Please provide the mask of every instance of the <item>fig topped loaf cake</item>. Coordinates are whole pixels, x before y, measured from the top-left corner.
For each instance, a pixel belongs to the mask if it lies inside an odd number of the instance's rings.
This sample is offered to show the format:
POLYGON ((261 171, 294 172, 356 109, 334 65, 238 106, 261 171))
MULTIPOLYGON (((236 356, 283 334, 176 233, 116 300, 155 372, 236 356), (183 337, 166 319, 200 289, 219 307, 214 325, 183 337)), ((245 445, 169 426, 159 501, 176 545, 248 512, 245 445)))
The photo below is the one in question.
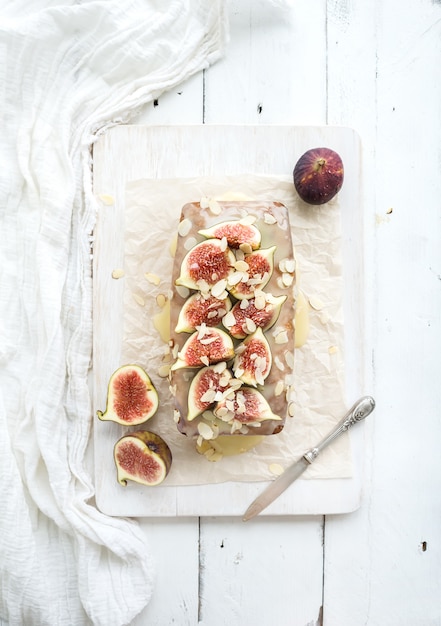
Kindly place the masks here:
POLYGON ((190 437, 213 439, 220 435, 269 435, 279 433, 283 428, 290 408, 288 399, 292 378, 294 357, 295 263, 287 208, 279 202, 202 200, 187 204, 182 208, 172 279, 170 344, 173 358, 170 374, 170 388, 174 398, 175 418, 179 431, 190 437))

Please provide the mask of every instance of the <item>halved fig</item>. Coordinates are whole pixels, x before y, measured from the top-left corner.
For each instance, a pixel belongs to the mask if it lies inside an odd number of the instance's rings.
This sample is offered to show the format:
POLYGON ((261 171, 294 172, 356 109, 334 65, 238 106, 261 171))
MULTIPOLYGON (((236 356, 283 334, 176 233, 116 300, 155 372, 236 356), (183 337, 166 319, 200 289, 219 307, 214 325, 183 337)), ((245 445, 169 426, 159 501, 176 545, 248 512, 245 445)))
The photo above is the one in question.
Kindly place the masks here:
POLYGON ((182 368, 197 368, 232 359, 234 355, 234 346, 231 338, 226 332, 219 329, 208 327, 203 323, 187 340, 178 354, 178 358, 172 366, 170 370, 176 370, 182 368))
POLYGON ((248 299, 253 297, 255 290, 262 290, 269 281, 272 275, 274 266, 274 253, 277 246, 272 247, 255 251, 245 255, 244 260, 247 268, 240 272, 235 272, 231 275, 236 277, 238 273, 242 275, 237 283, 234 277, 234 285, 230 279, 227 289, 236 299, 248 299))
POLYGON ((188 410, 187 419, 189 422, 212 406, 223 397, 223 393, 227 388, 232 375, 229 369, 227 369, 225 361, 214 365, 205 367, 199 370, 191 382, 188 395, 188 410))
POLYGON ((124 365, 113 373, 108 384, 106 411, 97 411, 98 418, 104 421, 112 421, 122 425, 138 425, 145 422, 155 414, 158 408, 159 400, 157 392, 147 373, 139 365, 124 365))
POLYGON ((219 299, 211 295, 205 297, 199 292, 187 298, 179 314, 178 321, 175 330, 177 333, 194 331, 196 327, 204 323, 209 327, 213 327, 219 325, 223 317, 231 310, 232 306, 230 298, 219 299))
POLYGON ((237 339, 242 339, 251 334, 259 327, 264 331, 270 329, 276 322, 279 316, 281 307, 288 297, 286 295, 276 296, 262 293, 262 297, 239 300, 224 317, 222 323, 232 336, 237 339))
POLYGON ((211 239, 195 245, 185 256, 181 265, 180 276, 176 279, 175 284, 179 286, 183 286, 193 289, 200 289, 202 284, 211 287, 220 281, 227 279, 228 275, 234 270, 233 266, 235 261, 234 253, 226 246, 226 242, 216 239, 211 239))
POLYGON ((249 387, 243 387, 233 392, 217 404, 213 412, 215 416, 225 422, 230 423, 234 421, 251 426, 252 425, 257 425, 261 422, 267 420, 281 420, 281 417, 273 413, 269 404, 262 394, 256 389, 249 387))
POLYGON ((220 240, 226 238, 229 247, 233 249, 237 249, 244 245, 249 245, 252 250, 256 250, 260 247, 261 237, 261 233, 253 224, 249 224, 241 221, 227 221, 215 225, 207 229, 198 231, 202 235, 207 238, 215 238, 220 240))
POLYGON ((271 369, 272 361, 270 346, 260 327, 255 332, 247 337, 236 349, 236 356, 233 366, 233 370, 235 377, 241 380, 245 384, 255 387, 258 385, 263 385, 271 369))
POLYGON ((172 462, 172 453, 167 443, 157 434, 147 431, 135 431, 119 439, 114 446, 114 458, 117 469, 117 480, 121 485, 126 486, 128 480, 149 486, 155 486, 163 482, 170 470, 172 462))

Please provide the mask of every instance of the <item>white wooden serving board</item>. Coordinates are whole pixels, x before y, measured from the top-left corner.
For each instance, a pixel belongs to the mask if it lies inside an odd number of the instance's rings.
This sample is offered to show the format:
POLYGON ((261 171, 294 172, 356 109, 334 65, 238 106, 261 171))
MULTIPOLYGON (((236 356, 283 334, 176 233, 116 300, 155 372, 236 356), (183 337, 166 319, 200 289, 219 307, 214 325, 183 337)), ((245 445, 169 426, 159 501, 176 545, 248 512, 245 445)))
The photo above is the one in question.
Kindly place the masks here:
MULTIPOLYGON (((328 146, 340 153, 345 165, 345 181, 338 197, 342 214, 345 335, 345 363, 348 406, 368 391, 364 389, 363 314, 363 213, 361 203, 361 154, 360 139, 354 130, 342 127, 224 126, 197 125, 193 126, 120 126, 107 130, 94 146, 94 191, 97 197, 111 196, 114 202, 99 205, 94 244, 94 354, 93 361, 94 413, 105 406, 107 384, 112 372, 122 364, 120 360, 123 328, 123 282, 111 278, 111 270, 124 265, 124 201, 127 182, 143 178, 152 179, 244 174, 289 175, 301 153, 312 147, 328 146)), ((95 419, 93 431, 95 463, 96 501, 99 508, 108 515, 146 517, 242 515, 250 502, 265 486, 266 482, 232 482, 199 486, 161 486, 150 488, 131 483, 125 488, 118 484, 112 455, 114 443, 122 435, 122 427, 95 419)), ((354 469, 352 478, 328 479, 299 479, 261 515, 299 515, 347 513, 358 508, 361 496, 364 450, 364 426, 360 423, 350 433, 354 469)))

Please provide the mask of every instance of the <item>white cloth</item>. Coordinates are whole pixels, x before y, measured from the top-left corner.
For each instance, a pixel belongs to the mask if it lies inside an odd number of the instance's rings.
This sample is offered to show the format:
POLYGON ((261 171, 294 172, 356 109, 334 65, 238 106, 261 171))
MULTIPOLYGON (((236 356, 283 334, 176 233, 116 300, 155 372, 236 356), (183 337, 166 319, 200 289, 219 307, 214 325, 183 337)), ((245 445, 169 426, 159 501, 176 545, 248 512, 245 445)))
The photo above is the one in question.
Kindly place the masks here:
POLYGON ((94 488, 86 464, 92 416, 88 384, 92 348, 91 301, 92 287, 89 240, 96 216, 91 189, 89 148, 98 130, 128 119, 138 107, 216 60, 223 52, 226 27, 222 0, 0 0, 0 325, 0 619, 12 626, 79 626, 90 623, 109 626, 129 623, 149 601, 154 579, 150 551, 142 532, 134 521, 103 516, 93 505, 94 488))

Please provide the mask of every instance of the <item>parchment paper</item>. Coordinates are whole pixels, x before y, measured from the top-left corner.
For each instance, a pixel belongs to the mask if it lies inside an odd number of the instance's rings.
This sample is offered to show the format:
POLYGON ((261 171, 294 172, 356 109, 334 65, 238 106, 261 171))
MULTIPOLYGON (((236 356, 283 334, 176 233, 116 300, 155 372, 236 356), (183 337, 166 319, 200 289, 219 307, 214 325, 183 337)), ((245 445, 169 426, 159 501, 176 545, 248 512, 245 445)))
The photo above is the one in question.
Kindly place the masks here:
MULTIPOLYGON (((173 456, 172 469, 163 486, 216 483, 227 481, 256 481, 274 478, 275 468, 284 468, 319 441, 345 413, 343 331, 340 222, 338 198, 322 207, 307 206, 298 199, 290 177, 260 176, 245 174, 241 176, 185 179, 136 180, 127 184, 125 213, 124 340, 122 348, 122 363, 137 363, 147 370, 159 393, 160 407, 156 415, 142 427, 161 435, 170 446, 173 456), (279 200, 289 208, 293 241, 297 260, 297 285, 316 308, 310 307, 309 316, 310 330, 306 344, 295 351, 295 368, 293 393, 295 416, 287 419, 284 430, 280 434, 268 437, 251 451, 212 463, 195 451, 195 443, 179 433, 173 420, 172 401, 167 380, 159 376, 158 372, 168 350, 153 323, 153 317, 161 311, 155 298, 160 294, 169 295, 173 261, 172 250, 182 206, 187 202, 199 200, 203 197, 223 197, 233 195, 246 199, 279 200), (157 286, 144 277, 147 272, 161 278, 157 286)), ((323 452, 303 476, 307 478, 322 478, 351 477, 352 463, 348 436, 344 435, 323 452)))

